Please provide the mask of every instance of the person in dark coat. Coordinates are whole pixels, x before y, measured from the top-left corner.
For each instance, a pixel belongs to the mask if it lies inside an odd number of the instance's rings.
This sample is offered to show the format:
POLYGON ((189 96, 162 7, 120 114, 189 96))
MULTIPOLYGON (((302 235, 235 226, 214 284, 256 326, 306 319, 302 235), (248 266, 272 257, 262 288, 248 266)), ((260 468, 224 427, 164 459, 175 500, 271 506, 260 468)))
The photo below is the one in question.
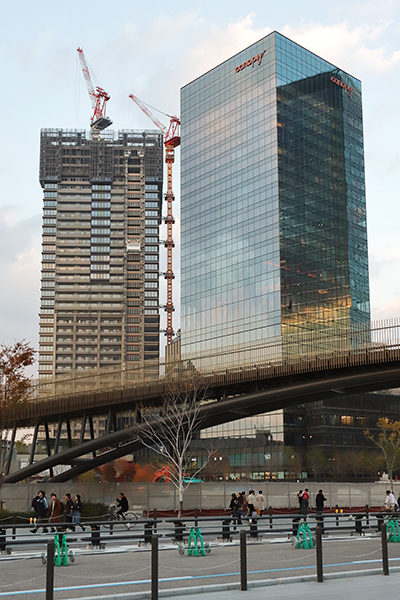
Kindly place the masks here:
POLYGON ((73 529, 72 525, 74 508, 74 503, 72 499, 71 498, 71 494, 67 493, 65 495, 65 508, 64 506, 65 514, 65 522, 70 525, 68 525, 67 528, 73 529))
MULTIPOLYGON (((63 519, 63 508, 62 504, 55 493, 51 493, 51 502, 48 509, 48 519, 49 523, 61 523, 63 519)), ((50 532, 55 532, 56 530, 53 526, 50 532)))
MULTIPOLYGON (((36 533, 38 529, 38 524, 46 522, 47 520, 48 505, 44 490, 40 490, 37 496, 33 499, 32 503, 32 507, 34 508, 36 516, 36 520, 37 526, 31 530, 32 533, 36 533)), ((42 532, 46 533, 48 532, 48 528, 44 527, 42 532)))
POLYGON ((118 498, 116 498, 117 503, 117 507, 118 509, 116 514, 124 518, 124 513, 128 512, 129 506, 128 501, 124 494, 125 493, 120 493, 118 498))
POLYGON ((73 504, 73 529, 75 532, 75 525, 79 525, 83 531, 85 531, 85 527, 80 523, 80 521, 82 510, 82 505, 81 498, 79 494, 75 494, 75 500, 73 504))
POLYGON ((322 489, 321 489, 316 496, 316 511, 318 516, 322 515, 324 508, 324 502, 327 500, 324 495, 322 489))

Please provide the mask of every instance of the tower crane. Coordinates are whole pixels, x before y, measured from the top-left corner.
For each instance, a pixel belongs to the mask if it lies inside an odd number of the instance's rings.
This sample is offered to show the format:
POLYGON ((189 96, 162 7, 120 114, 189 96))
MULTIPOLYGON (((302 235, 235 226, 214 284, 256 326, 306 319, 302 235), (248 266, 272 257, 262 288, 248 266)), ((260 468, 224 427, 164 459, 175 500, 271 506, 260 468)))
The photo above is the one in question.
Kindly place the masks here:
POLYGON ((91 130, 99 132, 99 131, 103 130, 112 124, 112 120, 106 116, 106 104, 110 97, 108 93, 102 88, 98 86, 94 89, 89 69, 83 50, 79 47, 77 50, 80 61, 83 74, 86 84, 93 110, 93 115, 91 119, 91 130))
POLYGON ((174 277, 172 266, 172 251, 175 245, 173 240, 172 231, 172 227, 175 222, 172 207, 174 199, 173 190, 173 185, 172 166, 174 162, 174 149, 181 144, 180 131, 180 121, 178 117, 167 115, 170 119, 170 123, 168 129, 152 114, 147 105, 138 99, 134 94, 130 94, 129 96, 164 134, 165 158, 165 162, 167 166, 167 191, 165 196, 167 207, 167 214, 164 220, 167 226, 167 238, 164 244, 167 250, 167 269, 164 276, 167 283, 167 301, 165 306, 165 310, 167 314, 167 325, 165 333, 167 340, 167 344, 171 343, 174 333, 172 322, 172 315, 174 308, 172 297, 172 284, 174 277))

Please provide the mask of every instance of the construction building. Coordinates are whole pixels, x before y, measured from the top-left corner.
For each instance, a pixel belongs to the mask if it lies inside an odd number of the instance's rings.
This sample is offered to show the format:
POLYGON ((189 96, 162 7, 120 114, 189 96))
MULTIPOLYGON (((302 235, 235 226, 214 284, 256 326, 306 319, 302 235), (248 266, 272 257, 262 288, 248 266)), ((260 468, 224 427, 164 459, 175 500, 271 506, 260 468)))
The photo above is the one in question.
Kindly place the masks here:
POLYGON ((42 129, 41 133, 40 154, 40 183, 43 189, 43 230, 39 361, 39 381, 62 375, 72 375, 84 370, 102 369, 159 358, 159 229, 161 221, 163 173, 163 135, 155 131, 109 130, 94 134, 81 130, 42 129))

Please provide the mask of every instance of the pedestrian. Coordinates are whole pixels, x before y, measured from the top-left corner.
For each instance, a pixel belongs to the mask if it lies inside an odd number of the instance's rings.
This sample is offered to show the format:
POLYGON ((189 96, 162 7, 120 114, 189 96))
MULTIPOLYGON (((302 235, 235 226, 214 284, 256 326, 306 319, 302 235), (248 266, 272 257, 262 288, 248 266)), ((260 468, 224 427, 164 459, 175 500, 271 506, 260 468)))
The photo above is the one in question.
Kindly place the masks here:
POLYGON ((301 514, 303 514, 305 520, 308 513, 309 507, 309 492, 307 487, 302 494, 301 510, 301 514))
POLYGON ((65 497, 65 504, 64 508, 65 512, 65 523, 67 523, 67 525, 66 529, 69 530, 67 529, 73 530, 72 524, 74 508, 73 509, 74 503, 72 499, 71 498, 71 494, 66 492, 65 497))
MULTIPOLYGON (((57 497, 56 493, 51 493, 51 501, 49 506, 47 516, 48 514, 48 519, 49 523, 61 523, 63 518, 63 506, 61 502, 57 497)), ((51 527, 51 531, 52 533, 56 531, 57 528, 51 527)))
POLYGON ((255 515, 255 494, 254 490, 249 490, 248 501, 248 507, 247 516, 250 517, 254 517, 255 515))
POLYGON ((256 501, 258 513, 261 518, 263 514, 263 512, 265 509, 265 498, 261 489, 259 491, 256 497, 256 501))
POLYGON ((246 494, 245 491, 242 491, 241 495, 242 495, 243 502, 242 503, 242 515, 243 517, 247 516, 248 508, 248 502, 246 498, 246 494))
POLYGON ((242 518, 243 508, 243 499, 242 492, 238 492, 237 497, 237 514, 238 522, 237 520, 238 525, 241 525, 242 523, 241 516, 242 518))
MULTIPOLYGON (((37 523, 35 528, 30 530, 32 533, 36 533, 39 527, 38 526, 39 523, 43 523, 47 521, 48 503, 44 491, 40 490, 37 496, 33 499, 32 503, 32 507, 34 508, 36 516, 36 523, 37 523)), ((47 534, 48 530, 47 527, 43 527, 43 532, 47 534)))
POLYGON ((316 496, 316 508, 317 516, 321 516, 324 510, 324 502, 328 500, 324 496, 322 489, 321 489, 316 496))
POLYGON ((82 511, 82 505, 81 498, 79 494, 75 494, 75 499, 73 505, 73 515, 72 520, 73 524, 73 528, 75 531, 75 525, 79 525, 83 531, 85 531, 85 527, 84 526, 80 524, 80 520, 82 511))
POLYGON ((301 512, 302 498, 303 494, 303 490, 300 490, 298 494, 297 495, 299 506, 299 515, 301 512))
POLYGON ((384 510, 387 512, 394 512, 397 510, 398 504, 393 493, 389 490, 386 491, 386 496, 384 504, 384 510))
POLYGON ((235 493, 232 493, 230 502, 229 507, 231 514, 232 517, 236 517, 237 503, 237 497, 235 493))

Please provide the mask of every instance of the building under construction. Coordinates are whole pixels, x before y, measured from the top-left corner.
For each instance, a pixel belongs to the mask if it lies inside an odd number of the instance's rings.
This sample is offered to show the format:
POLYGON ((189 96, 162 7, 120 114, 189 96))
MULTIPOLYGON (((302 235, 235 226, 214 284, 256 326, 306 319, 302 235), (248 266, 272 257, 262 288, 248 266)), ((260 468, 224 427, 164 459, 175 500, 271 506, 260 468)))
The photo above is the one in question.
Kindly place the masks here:
POLYGON ((104 131, 95 137, 82 130, 42 129, 41 134, 40 161, 40 182, 44 192, 40 333, 39 378, 43 380, 78 371, 159 358, 159 227, 161 223, 163 170, 163 135, 154 131, 104 131))

